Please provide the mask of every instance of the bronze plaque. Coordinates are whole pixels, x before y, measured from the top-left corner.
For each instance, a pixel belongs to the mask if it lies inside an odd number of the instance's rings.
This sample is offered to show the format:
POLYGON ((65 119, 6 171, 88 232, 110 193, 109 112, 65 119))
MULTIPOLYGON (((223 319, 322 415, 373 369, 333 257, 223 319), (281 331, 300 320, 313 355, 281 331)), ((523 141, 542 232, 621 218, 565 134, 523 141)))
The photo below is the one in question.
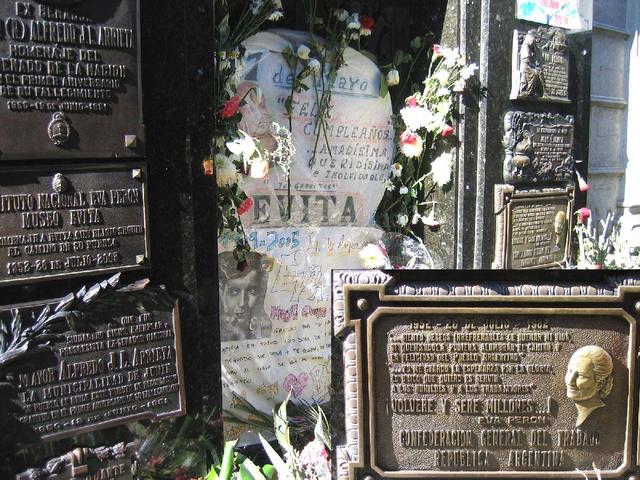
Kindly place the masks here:
POLYGON ((135 443, 128 444, 120 443, 110 447, 101 447, 95 448, 83 447, 77 448, 59 457, 51 459, 41 468, 32 468, 16 476, 16 480, 33 480, 34 478, 58 480, 94 479, 103 480, 129 480, 133 479, 135 443))
POLYGON ((594 467, 601 471, 603 477, 621 477, 632 466, 631 452, 636 345, 636 303, 640 297, 640 288, 584 285, 473 284, 454 285, 402 284, 402 272, 389 276, 379 272, 381 281, 376 281, 371 273, 334 271, 334 331, 343 349, 344 444, 337 447, 337 479, 430 478, 434 477, 481 478, 491 477, 578 478, 595 474, 594 467), (542 295, 548 295, 554 306, 540 306, 542 295), (434 293, 430 296, 418 293, 420 289, 434 293))
POLYGON ((536 29, 531 29, 527 31, 514 31, 513 44, 512 77, 512 89, 510 98, 514 100, 532 100, 563 103, 570 103, 569 96, 569 55, 565 31, 561 28, 540 26, 536 29))
POLYGON ((505 158, 503 166, 504 182, 511 184, 530 184, 567 183, 572 181, 575 164, 573 153, 574 121, 573 116, 562 116, 557 114, 510 111, 505 116, 504 125, 505 134, 503 142, 505 149, 505 158))
POLYGON ((0 445, 28 443, 35 438, 52 440, 109 427, 144 418, 161 418, 183 414, 185 410, 179 319, 177 305, 163 289, 154 289, 113 291, 104 282, 58 301, 8 306, 0 308, 0 324, 4 331, 0 354, 0 372, 15 390, 15 404, 19 410, 13 416, 15 420, 12 430, 0 433, 0 445), (26 336, 33 337, 28 344, 21 346, 20 339, 26 336), (53 355, 45 355, 47 347, 51 349, 53 355))
POLYGON ((90 166, 57 167, 49 166, 27 169, 0 169, 0 285, 78 275, 142 268, 149 265, 149 252, 147 226, 147 214, 146 171, 143 165, 94 165, 90 166))
POLYGON ((123 157, 144 155, 144 133, 142 116, 139 59, 139 0, 80 0, 73 2, 23 0, 2 2, 0 9, 0 159, 123 157))
POLYGON ((557 189, 517 190, 511 185, 495 185, 496 236, 493 269, 519 269, 558 268, 565 265, 570 256, 573 200, 573 188, 557 189))

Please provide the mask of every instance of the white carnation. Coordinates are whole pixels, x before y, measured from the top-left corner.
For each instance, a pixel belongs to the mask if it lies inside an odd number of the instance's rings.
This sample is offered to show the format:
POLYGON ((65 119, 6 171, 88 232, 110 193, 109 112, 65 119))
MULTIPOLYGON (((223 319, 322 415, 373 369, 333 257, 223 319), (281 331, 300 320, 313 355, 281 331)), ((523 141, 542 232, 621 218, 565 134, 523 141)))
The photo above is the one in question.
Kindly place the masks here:
POLYGON ((368 269, 386 268, 390 268, 390 261, 382 248, 378 244, 369 243, 358 253, 364 267, 368 269))
POLYGON ((216 179, 218 187, 222 187, 231 186, 239 181, 239 173, 231 158, 222 154, 218 154, 214 156, 214 161, 216 169, 216 179))
POLYGON ((431 172, 434 183, 441 187, 445 186, 451 181, 451 177, 453 165, 453 156, 451 152, 444 152, 431 163, 431 172))
POLYGON ((418 129, 426 127, 433 123, 433 113, 425 106, 418 106, 414 107, 406 107, 400 110, 400 114, 407 128, 412 131, 417 131, 418 129))
POLYGON ((463 80, 467 80, 472 76, 473 76, 476 70, 478 70, 478 66, 474 63, 472 63, 468 65, 463 67, 460 71, 460 76, 463 80))

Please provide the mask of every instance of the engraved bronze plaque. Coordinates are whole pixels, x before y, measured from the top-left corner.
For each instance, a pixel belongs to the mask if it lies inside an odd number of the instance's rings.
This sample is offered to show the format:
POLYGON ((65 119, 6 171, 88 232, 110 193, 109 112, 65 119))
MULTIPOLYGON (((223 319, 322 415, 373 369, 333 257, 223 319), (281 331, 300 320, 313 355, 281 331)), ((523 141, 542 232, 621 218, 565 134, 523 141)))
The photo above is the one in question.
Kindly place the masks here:
MULTIPOLYGON (((113 290, 105 281, 89 289, 84 289, 61 300, 0 307, 0 322, 5 331, 0 359, 0 381, 7 381, 15 391, 13 420, 1 419, 2 423, 14 425, 11 430, 0 432, 0 445, 30 443, 36 438, 52 440, 109 427, 144 418, 156 419, 184 414, 185 410, 184 389, 181 355, 180 328, 177 305, 162 288, 113 290), (33 339, 22 347, 19 341, 27 335, 33 339), (42 355, 49 348, 53 355, 42 355)), ((6 415, 8 404, 3 404, 1 417, 6 415)))
POLYGON ((496 235, 494 261, 492 267, 496 269, 519 269, 558 268, 564 265, 570 257, 571 233, 573 226, 573 188, 554 189, 518 190, 510 185, 495 185, 496 235))
POLYGON ((513 42, 512 81, 512 89, 510 98, 514 100, 531 100, 562 103, 571 103, 568 97, 569 75, 569 55, 565 31, 561 28, 540 26, 536 29, 531 29, 527 31, 514 31, 513 42))
POLYGON ((505 158, 503 166, 504 182, 511 184, 532 184, 567 183, 572 181, 575 164, 573 153, 574 121, 573 116, 562 116, 557 114, 510 111, 505 115, 504 124, 505 135, 503 141, 505 149, 505 158))
POLYGON ((144 155, 144 130, 142 116, 139 59, 139 0, 80 0, 72 3, 35 0, 3 1, 0 7, 0 160, 11 159, 115 157, 133 157, 144 155))
POLYGON ((632 465, 631 448, 634 413, 637 303, 640 296, 640 287, 608 285, 494 283, 454 284, 404 281, 405 273, 334 271, 334 347, 342 349, 344 429, 336 454, 338 480, 402 478, 483 478, 490 477, 561 478, 584 478, 584 474, 595 476, 594 466, 606 477, 622 478, 632 465))
POLYGON ((133 479, 135 443, 128 444, 120 443, 110 447, 101 447, 95 448, 83 447, 77 448, 59 457, 50 460, 41 468, 32 468, 16 476, 16 480, 33 480, 33 478, 59 480, 93 479, 104 480, 129 480, 133 479))
POLYGON ((142 164, 134 165, 102 165, 63 167, 47 166, 29 169, 12 168, 0 170, 0 285, 86 274, 135 269, 149 266, 149 253, 147 223, 146 169, 142 164))

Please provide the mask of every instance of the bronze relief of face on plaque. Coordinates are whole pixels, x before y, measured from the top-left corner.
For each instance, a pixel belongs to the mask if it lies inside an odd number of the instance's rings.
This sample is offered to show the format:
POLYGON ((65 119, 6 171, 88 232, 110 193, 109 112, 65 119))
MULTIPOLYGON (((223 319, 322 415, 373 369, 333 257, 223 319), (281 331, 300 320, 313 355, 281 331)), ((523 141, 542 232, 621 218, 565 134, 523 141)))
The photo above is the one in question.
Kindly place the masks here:
POLYGON ((611 357, 602 347, 590 345, 576 350, 569 361, 565 378, 567 397, 575 402, 578 413, 576 426, 581 426, 594 411, 606 405, 603 400, 610 394, 613 387, 613 362, 611 357))

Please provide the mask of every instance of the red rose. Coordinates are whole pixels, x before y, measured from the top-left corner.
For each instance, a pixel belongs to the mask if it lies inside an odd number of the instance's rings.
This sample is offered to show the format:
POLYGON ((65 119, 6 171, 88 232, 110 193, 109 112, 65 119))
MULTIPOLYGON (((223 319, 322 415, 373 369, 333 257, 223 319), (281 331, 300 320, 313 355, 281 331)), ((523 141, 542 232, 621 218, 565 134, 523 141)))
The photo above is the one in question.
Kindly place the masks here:
POLYGON ((241 99, 238 95, 235 95, 224 104, 224 106, 220 109, 219 114, 222 119, 227 119, 233 117, 238 111, 241 99))
POLYGON ((454 134, 455 130, 453 126, 449 125, 444 125, 446 126, 442 129, 441 134, 442 137, 448 137, 454 134))
POLYGON ((578 217, 578 221, 579 223, 583 223, 591 216, 591 212, 589 208, 584 207, 579 209, 576 213, 578 217))
POLYGON ((371 30, 373 29, 375 25, 375 21, 371 16, 363 15, 362 15, 359 20, 360 20, 361 28, 368 29, 366 30, 371 30))
POLYGON ((239 215, 243 215, 245 213, 251 208, 252 208, 254 203, 251 197, 247 197, 237 208, 237 211, 239 215))

